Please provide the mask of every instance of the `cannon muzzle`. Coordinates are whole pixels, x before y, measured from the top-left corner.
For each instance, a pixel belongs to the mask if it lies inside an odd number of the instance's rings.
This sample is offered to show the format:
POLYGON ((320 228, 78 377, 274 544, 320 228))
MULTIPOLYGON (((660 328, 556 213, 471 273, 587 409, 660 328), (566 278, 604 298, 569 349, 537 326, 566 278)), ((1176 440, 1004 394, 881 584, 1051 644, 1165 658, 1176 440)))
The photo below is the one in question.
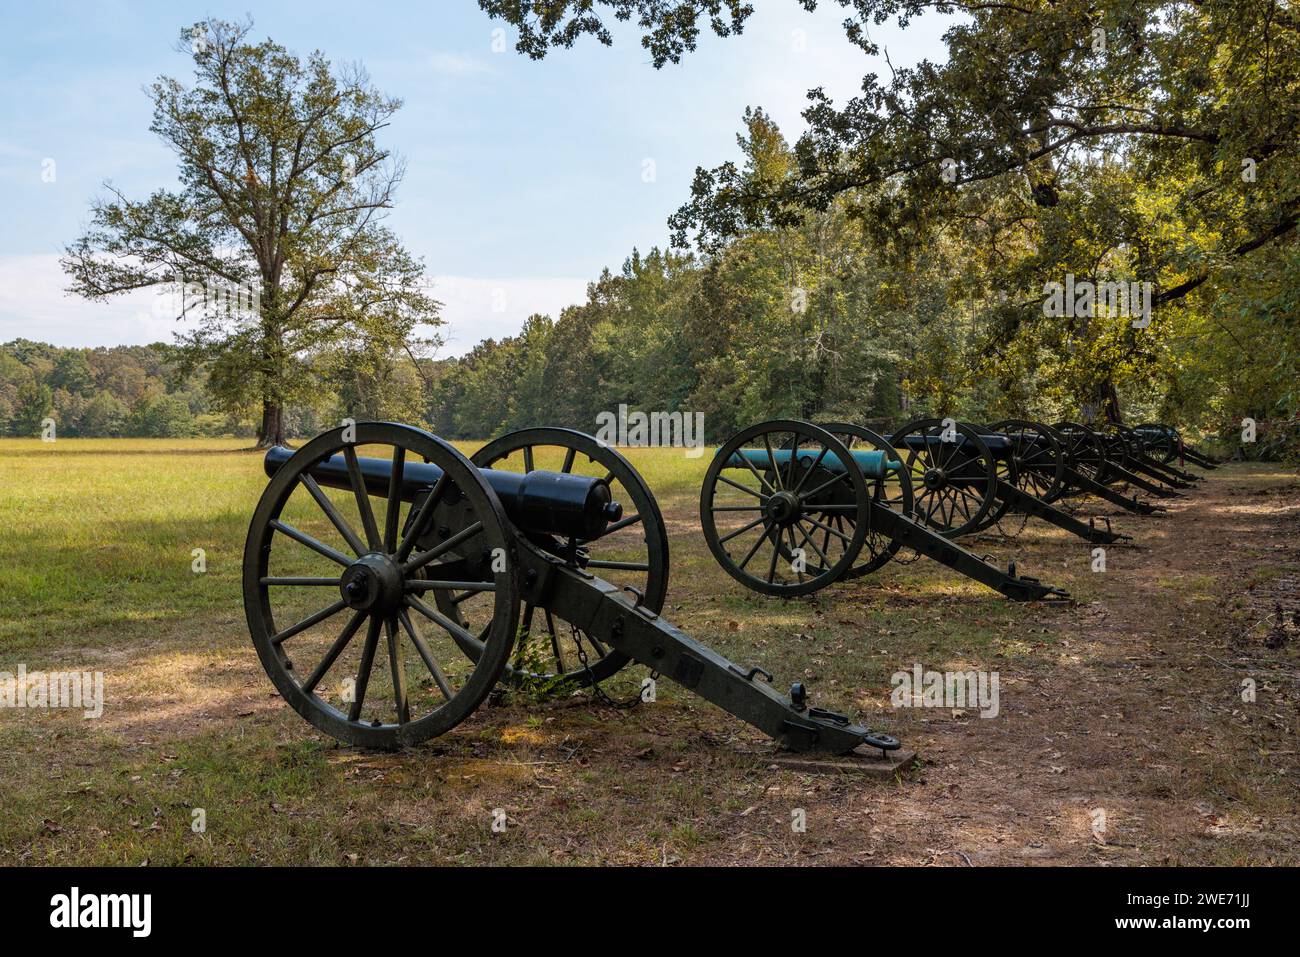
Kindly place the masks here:
MULTIPOLYGON (((511 522, 523 531, 589 540, 601 537, 610 523, 622 518, 622 505, 612 500, 610 487, 604 479, 568 473, 539 470, 523 473, 491 469, 479 470, 498 497, 511 522)), ((407 461, 403 464, 401 498, 408 503, 416 501, 442 478, 444 471, 433 464, 407 461)), ((391 460, 359 456, 357 460, 368 492, 377 497, 388 496, 392 468, 391 460)), ((312 466, 309 473, 320 486, 339 489, 352 489, 344 455, 335 455, 312 466)), ((294 453, 286 447, 276 446, 267 451, 264 463, 266 474, 272 477, 294 453)))

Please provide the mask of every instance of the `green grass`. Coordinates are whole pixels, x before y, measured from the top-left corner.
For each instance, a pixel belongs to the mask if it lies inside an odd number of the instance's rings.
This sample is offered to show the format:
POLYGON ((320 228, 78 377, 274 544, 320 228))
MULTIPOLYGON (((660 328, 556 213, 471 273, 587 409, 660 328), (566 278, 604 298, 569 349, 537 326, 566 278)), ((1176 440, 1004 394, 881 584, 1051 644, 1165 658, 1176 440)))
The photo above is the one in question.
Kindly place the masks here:
POLYGON ((7 532, 0 541, 0 640, 9 651, 22 651, 33 663, 71 641, 101 642, 144 631, 159 624, 230 606, 238 600, 239 562, 250 507, 262 484, 252 455, 234 450, 234 442, 214 440, 171 441, 62 439, 54 443, 6 439, 0 446, 4 478, 0 485, 0 511, 7 532), (194 548, 206 552, 207 573, 199 575, 192 570, 194 548))
MULTIPOLYGON (((789 807, 825 803, 811 819, 836 821, 838 847, 863 851, 856 787, 842 784, 807 786, 800 774, 765 772, 764 737, 663 680, 657 705, 627 714, 509 694, 445 737, 407 753, 384 755, 337 747, 301 720, 277 697, 249 644, 240 595, 240 564, 248 520, 266 482, 259 456, 232 440, 0 440, 0 668, 104 670, 108 701, 101 721, 61 712, 0 710, 0 863, 526 863, 703 861, 793 858, 803 846, 789 831, 789 807), (503 834, 490 829, 493 809, 504 808, 510 824, 503 834), (195 807, 207 810, 206 833, 190 829, 195 807), (205 550, 206 572, 191 569, 196 548, 205 550)), ((709 457, 689 458, 680 450, 624 450, 654 491, 667 520, 672 548, 672 575, 665 617, 742 665, 764 665, 782 686, 807 680, 816 704, 866 716, 871 724, 927 735, 925 717, 883 712, 896 670, 1033 666, 1057 651, 1074 613, 1067 608, 1017 606, 925 559, 792 601, 773 600, 744 591, 718 568, 698 532, 698 492, 709 457)), ((1089 572, 1089 548, 1032 525, 1019 542, 977 541, 972 550, 1017 556, 1022 571, 1067 587, 1087 606, 1109 585, 1089 572)), ((1216 580, 1200 576, 1151 590, 1171 617, 1182 599, 1209 606, 1216 580)), ((644 672, 637 667, 613 681, 615 695, 636 689, 644 672)), ((1112 569, 1139 558, 1113 555, 1112 569)))

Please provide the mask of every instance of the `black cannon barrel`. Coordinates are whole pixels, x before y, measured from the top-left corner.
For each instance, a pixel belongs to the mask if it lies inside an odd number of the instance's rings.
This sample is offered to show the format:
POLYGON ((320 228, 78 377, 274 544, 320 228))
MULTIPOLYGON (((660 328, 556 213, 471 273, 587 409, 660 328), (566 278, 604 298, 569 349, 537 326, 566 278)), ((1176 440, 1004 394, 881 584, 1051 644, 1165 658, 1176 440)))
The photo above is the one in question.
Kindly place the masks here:
MULTIPOLYGON (((507 515, 515 526, 526 531, 592 540, 604 534, 609 523, 618 521, 622 516, 622 505, 613 501, 608 483, 602 478, 540 470, 523 473, 481 468, 480 473, 499 498, 507 515)), ((440 468, 429 463, 406 461, 403 467, 402 499, 412 503, 436 484, 444 473, 440 468)), ((358 463, 369 494, 380 497, 388 496, 392 462, 385 458, 358 457, 358 463)), ((337 489, 351 489, 345 457, 340 454, 324 460, 311 468, 310 473, 319 485, 337 489)), ((263 465, 269 478, 295 453, 286 447, 276 446, 268 450, 263 465)))
MULTIPOLYGON (((929 434, 925 435, 911 434, 904 437, 903 441, 909 450, 918 451, 929 446, 946 447, 955 443, 960 449, 968 444, 966 437, 958 433, 954 438, 946 440, 939 434, 929 434)), ((1012 445, 1011 439, 1002 433, 987 432, 976 429, 976 433, 995 459, 1003 460, 1010 456, 1012 445)))

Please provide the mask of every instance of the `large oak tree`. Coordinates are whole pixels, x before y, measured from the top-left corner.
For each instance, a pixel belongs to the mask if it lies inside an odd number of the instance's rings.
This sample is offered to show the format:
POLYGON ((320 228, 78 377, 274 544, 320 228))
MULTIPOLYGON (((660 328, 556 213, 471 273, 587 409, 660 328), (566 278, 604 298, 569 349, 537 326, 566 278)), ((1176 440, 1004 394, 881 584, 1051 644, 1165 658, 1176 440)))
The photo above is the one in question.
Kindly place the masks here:
POLYGON ((402 103, 375 90, 361 67, 334 68, 318 51, 302 60, 274 41, 250 42, 251 24, 207 20, 181 32, 181 50, 193 56, 194 84, 163 76, 147 88, 154 107, 151 129, 177 154, 179 189, 159 189, 144 200, 130 199, 113 187, 92 205, 89 230, 67 248, 63 262, 73 292, 96 301, 151 286, 174 289, 178 312, 197 319, 197 329, 181 336, 187 358, 207 365, 216 397, 228 410, 260 410, 259 446, 285 441, 285 403, 306 396, 313 381, 312 364, 331 349, 397 351, 412 345, 418 323, 438 324, 437 304, 429 297, 422 262, 410 255, 383 222, 403 173, 403 163, 379 144, 378 137, 402 103))

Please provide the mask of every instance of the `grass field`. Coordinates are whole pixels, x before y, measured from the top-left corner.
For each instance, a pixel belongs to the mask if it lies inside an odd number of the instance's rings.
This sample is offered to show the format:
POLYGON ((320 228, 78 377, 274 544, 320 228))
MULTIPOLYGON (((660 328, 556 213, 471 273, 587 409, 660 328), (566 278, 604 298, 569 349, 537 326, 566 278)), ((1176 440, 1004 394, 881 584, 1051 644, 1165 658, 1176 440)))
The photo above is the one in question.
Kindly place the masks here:
MULTIPOLYGON (((921 751, 921 769, 890 783, 773 769, 764 736, 664 681, 656 703, 617 713, 581 692, 558 702, 504 693, 450 735, 394 755, 339 747, 302 721, 274 692, 249 643, 240 594, 240 560, 249 517, 265 484, 260 457, 230 440, 0 440, 0 669, 103 671, 106 695, 102 718, 48 709, 0 709, 0 863, 762 863, 1297 862, 1297 680, 1300 664, 1292 629, 1268 616, 1300 605, 1300 486, 1293 471, 1260 465, 1223 468, 1166 516, 1113 518, 1138 544, 1111 550, 1106 575, 1091 572, 1089 547, 1035 523, 1013 542, 990 537, 970 545, 1072 591, 1072 604, 1019 606, 926 560, 898 566, 805 599, 782 601, 747 593, 723 574, 704 547, 695 510, 706 461, 675 450, 625 450, 660 499, 674 556, 666 618, 741 663, 764 665, 782 686, 806 680, 818 704, 853 713, 921 751), (989 669, 1002 674, 1001 716, 889 708, 890 675, 915 663, 940 670, 989 669), (795 808, 806 811, 807 831, 789 826, 795 808), (1244 679, 1255 682, 1255 701, 1240 697, 1244 679), (507 816, 504 833, 492 830, 497 808, 507 816), (195 549, 203 549, 206 572, 193 571, 195 549)), ((615 693, 635 689, 644 670, 633 667, 613 681, 615 693)))

